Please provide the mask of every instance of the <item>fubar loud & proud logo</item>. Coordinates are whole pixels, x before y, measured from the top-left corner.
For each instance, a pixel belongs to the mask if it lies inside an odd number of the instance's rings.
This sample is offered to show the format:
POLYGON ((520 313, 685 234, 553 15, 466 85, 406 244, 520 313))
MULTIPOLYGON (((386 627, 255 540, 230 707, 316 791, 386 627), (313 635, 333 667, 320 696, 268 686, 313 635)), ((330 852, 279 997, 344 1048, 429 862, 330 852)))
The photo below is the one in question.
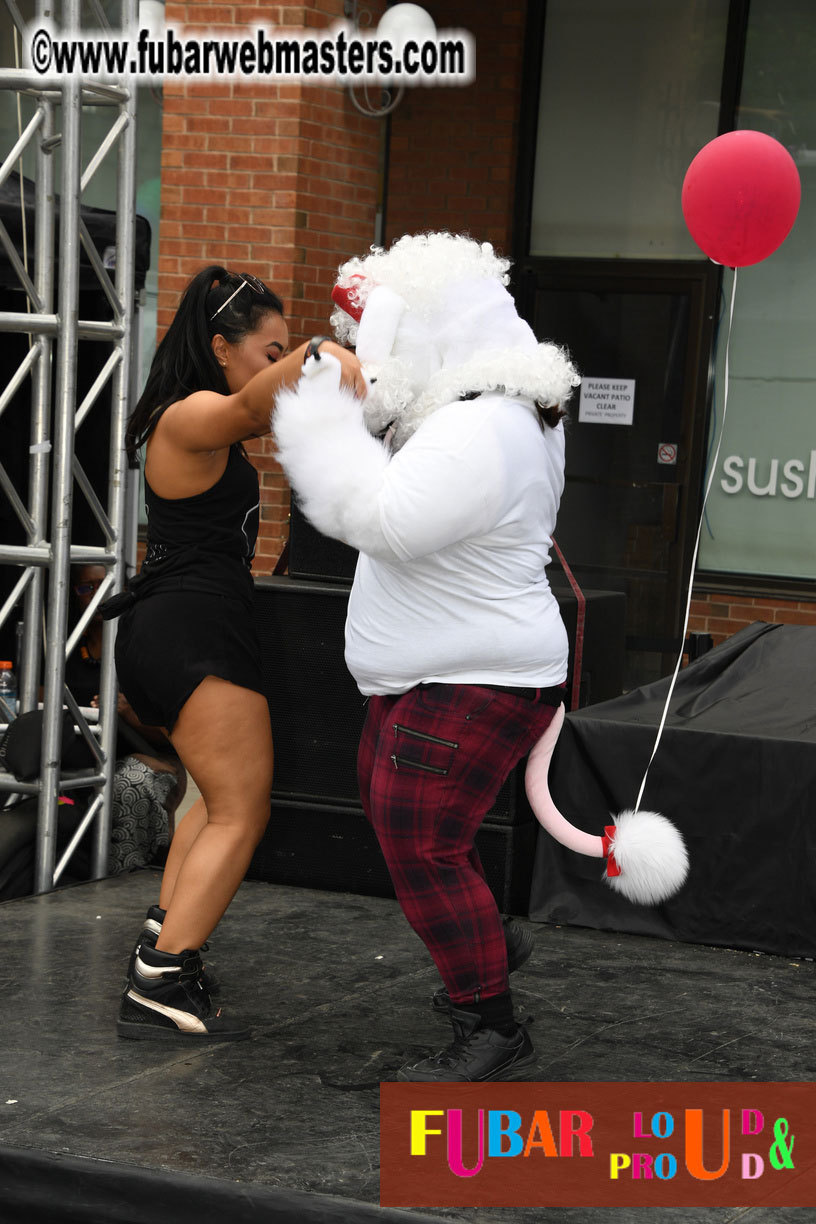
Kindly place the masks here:
POLYGON ((724 1206, 745 1205, 812 1206, 816 1199, 816 1088, 814 1084, 738 1083, 558 1083, 381 1085, 381 1201, 384 1206, 724 1206))

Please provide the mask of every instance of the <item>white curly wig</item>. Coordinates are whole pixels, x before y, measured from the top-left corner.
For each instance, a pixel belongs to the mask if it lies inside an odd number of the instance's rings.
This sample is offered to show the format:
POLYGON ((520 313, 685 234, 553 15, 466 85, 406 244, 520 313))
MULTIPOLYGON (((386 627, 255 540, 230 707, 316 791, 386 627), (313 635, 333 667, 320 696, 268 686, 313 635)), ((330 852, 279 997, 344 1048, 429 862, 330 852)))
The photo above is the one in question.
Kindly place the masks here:
POLYGON ((374 247, 368 256, 350 259, 340 267, 337 284, 361 318, 359 323, 339 305, 331 319, 338 342, 353 345, 374 385, 365 407, 366 424, 373 434, 392 426, 392 447, 398 450, 431 412, 470 393, 496 390, 546 405, 564 405, 580 380, 565 351, 550 343, 539 344, 527 323, 520 319, 508 289, 510 261, 497 255, 490 243, 442 232, 402 236, 387 250, 374 247))
MULTIPOLYGON (((426 319, 438 310, 449 284, 459 281, 495 278, 505 287, 509 282, 510 261, 497 255, 489 242, 480 243, 465 235, 437 232, 415 235, 404 235, 387 250, 372 245, 369 256, 352 258, 340 266, 336 284, 349 290, 354 301, 363 308, 372 289, 381 285, 391 288, 407 301, 413 310, 426 319)), ((358 323, 339 306, 331 315, 331 323, 339 343, 356 345, 358 323)))

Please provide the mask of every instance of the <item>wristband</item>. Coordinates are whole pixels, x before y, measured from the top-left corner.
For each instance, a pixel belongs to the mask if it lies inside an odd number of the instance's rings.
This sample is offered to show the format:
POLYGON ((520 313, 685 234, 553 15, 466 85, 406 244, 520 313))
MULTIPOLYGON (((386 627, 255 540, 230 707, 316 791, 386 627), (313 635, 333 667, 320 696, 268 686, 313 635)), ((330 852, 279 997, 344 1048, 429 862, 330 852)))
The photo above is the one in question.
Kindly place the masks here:
POLYGON ((313 356, 318 362, 320 359, 319 346, 325 341, 330 341, 332 337, 324 336, 315 336, 309 341, 304 356, 303 365, 313 356))

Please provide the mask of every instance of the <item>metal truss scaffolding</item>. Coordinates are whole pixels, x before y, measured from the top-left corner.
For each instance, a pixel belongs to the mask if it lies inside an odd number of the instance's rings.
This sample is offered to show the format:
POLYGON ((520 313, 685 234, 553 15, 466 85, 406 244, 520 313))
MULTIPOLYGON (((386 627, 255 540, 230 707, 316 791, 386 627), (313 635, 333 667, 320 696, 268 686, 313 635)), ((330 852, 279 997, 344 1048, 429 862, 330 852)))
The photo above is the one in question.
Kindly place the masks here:
MULTIPOLYGON (((27 378, 31 384, 31 418, 28 505, 21 499, 0 459, 0 488, 24 527, 27 543, 16 547, 0 542, 0 565, 20 567, 21 575, 0 612, 1 627, 21 601, 25 601, 19 665, 20 712, 36 708, 41 683, 43 687, 43 739, 39 779, 26 784, 0 772, 0 794, 38 795, 35 891, 46 892, 56 885, 81 839, 94 830, 93 877, 107 875, 117 716, 117 689, 113 658, 115 622, 105 622, 100 677, 98 736, 94 734, 64 684, 65 664, 102 600, 121 588, 125 570, 128 479, 123 440, 131 379, 135 308, 136 83, 104 83, 75 78, 45 78, 25 69, 0 68, 0 88, 32 96, 36 112, 0 167, 0 185, 9 177, 24 149, 33 145, 36 159, 34 261, 33 280, 1 221, 0 240, 25 292, 29 311, 0 313, 0 331, 28 335, 29 351, 8 384, 0 389, 0 415, 27 378), (104 157, 114 150, 117 159, 115 278, 112 282, 81 216, 81 197, 104 157), (100 393, 109 383, 111 392, 111 436, 107 506, 103 505, 75 454, 75 437, 100 393), (70 566, 86 563, 106 566, 106 578, 69 637, 70 566), (93 267, 111 307, 112 321, 84 321, 79 318, 80 248, 93 267), (87 770, 68 773, 61 765, 63 707, 67 705, 97 764, 87 770), (92 792, 85 815, 57 864, 58 797, 83 788, 92 792), (110 355, 81 404, 76 403, 78 339, 89 339, 110 346, 110 355), (74 483, 83 492, 104 535, 103 546, 84 546, 71 539, 74 483), (111 128, 83 170, 81 148, 83 107, 110 107, 111 128), (59 264, 56 260, 55 153, 60 153, 59 264), (51 494, 50 525, 47 521, 49 483, 51 494)), ((61 28, 81 29, 80 0, 64 0, 61 28)), ((121 29, 135 25, 137 0, 121 0, 121 29)), ((37 19, 54 18, 56 5, 37 0, 37 19)), ((5 3, 18 29, 22 20, 13 0, 5 3)))

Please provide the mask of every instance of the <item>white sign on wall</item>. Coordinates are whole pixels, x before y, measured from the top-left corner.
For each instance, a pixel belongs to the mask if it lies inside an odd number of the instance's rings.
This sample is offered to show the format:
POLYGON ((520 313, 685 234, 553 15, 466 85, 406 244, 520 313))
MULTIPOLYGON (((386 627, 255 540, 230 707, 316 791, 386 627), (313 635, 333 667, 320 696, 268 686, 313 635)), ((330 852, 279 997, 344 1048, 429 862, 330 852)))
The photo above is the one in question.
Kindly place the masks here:
POLYGON ((578 422, 632 425, 633 421, 635 390, 635 380, 593 377, 584 376, 581 384, 578 422))

